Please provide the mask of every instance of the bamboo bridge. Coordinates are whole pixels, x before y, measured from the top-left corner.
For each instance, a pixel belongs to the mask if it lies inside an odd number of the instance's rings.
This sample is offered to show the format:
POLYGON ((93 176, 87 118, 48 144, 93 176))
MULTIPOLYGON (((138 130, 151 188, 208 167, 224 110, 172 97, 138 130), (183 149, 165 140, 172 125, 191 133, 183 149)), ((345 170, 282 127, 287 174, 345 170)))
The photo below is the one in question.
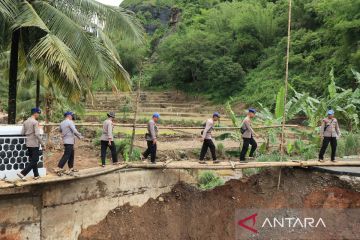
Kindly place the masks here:
POLYGON ((356 157, 352 158, 342 158, 335 162, 328 161, 322 162, 315 160, 310 160, 304 161, 298 160, 271 162, 251 162, 243 163, 231 161, 222 161, 216 164, 210 161, 205 164, 199 164, 198 161, 180 161, 170 160, 166 162, 159 162, 155 164, 139 162, 119 164, 120 165, 111 165, 104 167, 106 168, 99 167, 83 169, 72 175, 66 175, 59 177, 60 176, 50 174, 37 180, 20 181, 22 180, 14 181, 9 181, 6 179, 0 179, 0 189, 15 187, 44 184, 72 180, 79 178, 87 178, 101 175, 120 170, 144 169, 153 170, 151 169, 174 170, 235 170, 251 168, 288 167, 298 167, 302 168, 317 167, 354 167, 358 172, 360 165, 360 157, 356 157))

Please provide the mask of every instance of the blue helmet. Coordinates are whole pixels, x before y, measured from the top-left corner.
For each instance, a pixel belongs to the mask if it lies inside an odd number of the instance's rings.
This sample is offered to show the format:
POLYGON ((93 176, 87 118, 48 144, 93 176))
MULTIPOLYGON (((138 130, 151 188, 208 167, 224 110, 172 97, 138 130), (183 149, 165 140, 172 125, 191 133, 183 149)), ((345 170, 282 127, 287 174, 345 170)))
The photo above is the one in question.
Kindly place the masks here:
POLYGON ((213 115, 213 117, 217 117, 220 118, 220 116, 219 112, 214 112, 213 115))
POLYGON ((37 107, 35 107, 31 109, 31 114, 35 114, 36 113, 41 114, 41 109, 37 107))
POLYGON ((327 115, 334 115, 335 111, 334 113, 334 110, 330 109, 329 111, 328 109, 327 115))
POLYGON ((160 118, 160 114, 156 112, 155 112, 152 117, 155 118, 160 118))
POLYGON ((252 108, 250 108, 249 107, 248 112, 254 113, 255 114, 256 113, 256 109, 252 108))
POLYGON ((68 111, 64 113, 64 117, 66 117, 70 115, 73 117, 74 117, 74 113, 70 111, 68 111))

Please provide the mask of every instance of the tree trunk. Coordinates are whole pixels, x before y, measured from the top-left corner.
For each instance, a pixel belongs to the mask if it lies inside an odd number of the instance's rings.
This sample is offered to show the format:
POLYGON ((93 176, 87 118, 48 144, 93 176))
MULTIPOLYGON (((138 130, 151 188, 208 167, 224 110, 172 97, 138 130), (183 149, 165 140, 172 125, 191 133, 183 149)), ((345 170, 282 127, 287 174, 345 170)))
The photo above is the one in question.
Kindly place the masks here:
POLYGON ((142 68, 140 68, 140 75, 138 80, 137 91, 136 97, 135 110, 134 114, 133 125, 131 141, 130 149, 129 153, 130 157, 129 155, 130 159, 132 156, 134 144, 136 128, 136 125, 138 110, 140 98, 140 87, 142 76, 142 68))
POLYGON ((40 105, 40 77, 38 73, 36 83, 36 107, 38 107, 39 109, 40 105))
POLYGON ((16 110, 17 88, 17 84, 18 62, 18 55, 20 36, 20 30, 18 29, 12 32, 11 50, 10 55, 9 81, 8 94, 8 124, 15 124, 16 122, 16 110))
MULTIPOLYGON (((48 124, 51 120, 52 116, 53 98, 52 94, 49 89, 45 96, 45 123, 48 124)), ((52 126, 46 126, 45 129, 45 134, 47 137, 46 147, 49 149, 53 148, 53 144, 51 140, 51 136, 52 126)), ((50 85, 49 87, 51 88, 50 85)))

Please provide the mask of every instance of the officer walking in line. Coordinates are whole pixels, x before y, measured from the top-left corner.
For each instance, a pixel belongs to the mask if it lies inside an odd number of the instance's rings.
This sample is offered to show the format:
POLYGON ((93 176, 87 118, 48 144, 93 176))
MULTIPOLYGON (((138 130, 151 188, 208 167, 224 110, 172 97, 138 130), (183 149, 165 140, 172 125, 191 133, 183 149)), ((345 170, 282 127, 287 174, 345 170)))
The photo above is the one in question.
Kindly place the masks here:
POLYGON ((100 139, 101 141, 101 155, 102 167, 105 167, 106 162, 106 158, 107 148, 109 148, 111 152, 112 157, 112 161, 114 165, 118 164, 118 161, 117 157, 116 148, 114 141, 113 134, 113 127, 114 129, 113 122, 114 117, 115 119, 115 114, 116 113, 112 112, 107 113, 108 119, 104 121, 103 126, 103 132, 100 139))
POLYGON ((160 114, 158 113, 154 113, 151 120, 148 123, 147 127, 148 133, 145 134, 145 138, 147 142, 147 149, 143 154, 143 160, 147 159, 150 154, 151 157, 151 162, 152 164, 156 164, 156 158, 157 144, 157 140, 158 132, 157 123, 160 117, 160 114))
POLYGON ((74 168, 74 152, 75 136, 80 139, 83 139, 82 135, 79 133, 75 126, 74 121, 73 123, 74 116, 73 112, 66 112, 64 115, 65 119, 60 123, 60 133, 61 131, 64 147, 64 153, 58 164, 58 166, 55 170, 56 173, 61 176, 65 171, 63 169, 66 163, 68 163, 69 171, 68 173, 70 174, 74 172, 78 172, 78 170, 74 168))
POLYGON ((255 151, 257 148, 257 144, 254 138, 258 135, 256 134, 251 126, 251 122, 252 118, 254 118, 256 114, 256 110, 252 108, 251 107, 248 111, 246 118, 244 119, 240 130, 242 134, 243 142, 243 146, 240 155, 240 162, 245 162, 246 154, 250 144, 251 148, 250 152, 249 157, 253 159, 255 151))
POLYGON ((220 115, 218 112, 214 112, 216 113, 213 113, 213 117, 206 120, 205 127, 201 134, 202 134, 202 139, 203 143, 202 148, 200 153, 199 162, 201 164, 205 164, 205 163, 204 159, 207 152, 208 148, 210 148, 211 156, 212 154, 213 163, 218 163, 221 161, 217 160, 216 153, 216 149, 214 144, 212 140, 212 136, 211 132, 212 132, 214 126, 214 122, 219 120, 220 119, 220 115))
POLYGON ((322 139, 322 146, 319 153, 319 160, 320 162, 324 162, 324 155, 329 144, 330 142, 331 148, 331 161, 335 162, 336 151, 337 145, 337 140, 340 136, 341 135, 339 126, 338 122, 336 118, 334 118, 334 110, 329 110, 327 113, 328 116, 322 120, 322 122, 320 130, 320 135, 322 139))
POLYGON ((40 178, 37 165, 39 160, 40 145, 45 146, 40 135, 40 131, 39 124, 37 120, 42 111, 38 108, 31 108, 31 116, 23 123, 22 134, 26 136, 26 144, 28 152, 29 160, 29 164, 19 173, 17 173, 17 176, 26 182, 25 176, 32 170, 34 175, 34 181, 40 178))

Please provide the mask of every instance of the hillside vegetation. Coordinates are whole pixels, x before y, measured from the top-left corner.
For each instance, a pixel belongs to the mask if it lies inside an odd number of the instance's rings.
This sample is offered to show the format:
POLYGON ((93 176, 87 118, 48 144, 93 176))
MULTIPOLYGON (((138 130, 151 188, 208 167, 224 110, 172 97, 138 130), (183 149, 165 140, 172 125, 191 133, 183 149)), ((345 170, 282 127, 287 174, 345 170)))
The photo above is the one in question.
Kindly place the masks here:
MULTIPOLYGON (((175 88, 192 93, 205 95, 215 101, 224 102, 231 97, 250 104, 261 103, 266 106, 272 106, 275 101, 275 96, 284 81, 288 0, 207 1, 203 0, 153 0, 149 1, 125 0, 122 6, 136 12, 148 34, 148 45, 144 48, 136 48, 131 50, 131 59, 122 56, 124 64, 135 75, 139 69, 133 67, 146 57, 148 61, 144 68, 144 75, 149 87, 175 88)), ((360 0, 293 0, 292 32, 289 82, 298 91, 308 93, 312 96, 324 96, 330 81, 329 74, 332 68, 337 86, 347 89, 357 87, 352 70, 360 71, 360 0)), ((119 51, 128 52, 119 45, 119 51)))

